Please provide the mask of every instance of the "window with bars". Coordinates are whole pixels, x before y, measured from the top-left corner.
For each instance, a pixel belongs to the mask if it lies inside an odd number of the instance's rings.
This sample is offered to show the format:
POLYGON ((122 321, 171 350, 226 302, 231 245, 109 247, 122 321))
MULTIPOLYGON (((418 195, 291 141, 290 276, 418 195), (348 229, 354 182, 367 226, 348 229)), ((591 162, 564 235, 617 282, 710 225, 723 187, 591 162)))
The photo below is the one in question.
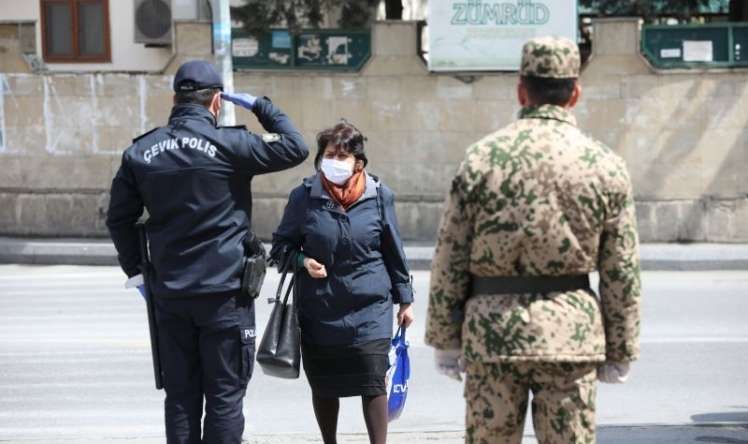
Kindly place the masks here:
POLYGON ((41 6, 43 54, 45 62, 103 63, 111 62, 108 0, 40 0, 41 6))

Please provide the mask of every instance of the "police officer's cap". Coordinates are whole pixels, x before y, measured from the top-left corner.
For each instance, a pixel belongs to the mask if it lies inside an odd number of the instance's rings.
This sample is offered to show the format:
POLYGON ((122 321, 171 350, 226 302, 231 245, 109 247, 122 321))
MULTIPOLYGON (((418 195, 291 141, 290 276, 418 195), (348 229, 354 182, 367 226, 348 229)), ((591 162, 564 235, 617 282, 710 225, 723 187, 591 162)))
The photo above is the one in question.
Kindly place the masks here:
POLYGON ((173 86, 175 92, 190 92, 210 88, 223 89, 223 82, 220 76, 214 67, 210 63, 200 60, 195 60, 187 62, 180 66, 175 76, 173 86))

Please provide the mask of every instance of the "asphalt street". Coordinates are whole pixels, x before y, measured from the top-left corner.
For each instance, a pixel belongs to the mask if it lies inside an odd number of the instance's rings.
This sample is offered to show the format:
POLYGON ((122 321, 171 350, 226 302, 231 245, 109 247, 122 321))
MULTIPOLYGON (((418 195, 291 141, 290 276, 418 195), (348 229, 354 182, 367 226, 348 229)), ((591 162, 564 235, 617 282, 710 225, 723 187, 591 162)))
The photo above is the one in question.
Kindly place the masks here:
MULTIPOLYGON (((136 291, 123 289, 124 275, 115 267, 38 266, 0 265, 0 442, 21 443, 126 443, 147 444, 163 442, 162 417, 163 394, 153 387, 144 303, 136 291)), ((644 276, 642 359, 634 364, 629 382, 623 385, 602 385, 598 397, 599 443, 748 443, 748 272, 648 272, 644 276)), ((422 344, 429 273, 415 272, 417 321, 408 334, 411 345, 412 375, 407 408, 401 419, 391 424, 390 443, 461 443, 464 408, 461 385, 437 374, 433 368, 431 350, 422 344)), ((252 443, 287 443, 320 442, 311 408, 310 391, 304 380, 289 381, 270 378, 256 370, 245 401, 246 439, 252 443)), ((340 424, 341 442, 367 443, 359 399, 347 399, 342 403, 340 424)), ((264 298, 272 293, 279 277, 271 272, 257 306, 258 330, 262 331, 270 309, 264 298)), ((525 442, 535 442, 528 419, 525 442)))

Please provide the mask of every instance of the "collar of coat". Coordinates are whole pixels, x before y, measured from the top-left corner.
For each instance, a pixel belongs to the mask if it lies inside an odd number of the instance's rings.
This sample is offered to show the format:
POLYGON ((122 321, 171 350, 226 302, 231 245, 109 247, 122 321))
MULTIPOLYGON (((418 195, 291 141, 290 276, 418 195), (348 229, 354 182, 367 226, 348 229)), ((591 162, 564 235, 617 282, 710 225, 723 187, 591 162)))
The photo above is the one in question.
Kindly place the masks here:
POLYGON ((577 126, 577 122, 574 116, 566 109, 560 106, 545 104, 547 105, 525 107, 520 110, 519 117, 521 119, 538 119, 555 120, 569 124, 573 126, 577 126))
POLYGON ((178 104, 173 107, 169 119, 170 122, 176 119, 185 119, 202 120, 207 122, 216 127, 216 120, 214 115, 204 106, 197 104, 178 104))
MULTIPOLYGON (((310 192, 310 197, 314 199, 332 200, 332 199, 324 188, 321 177, 321 172, 318 173, 305 179, 304 180, 304 184, 310 192)), ((365 171, 366 179, 366 187, 364 193, 356 203, 372 198, 376 198, 381 182, 376 176, 372 175, 365 171)))

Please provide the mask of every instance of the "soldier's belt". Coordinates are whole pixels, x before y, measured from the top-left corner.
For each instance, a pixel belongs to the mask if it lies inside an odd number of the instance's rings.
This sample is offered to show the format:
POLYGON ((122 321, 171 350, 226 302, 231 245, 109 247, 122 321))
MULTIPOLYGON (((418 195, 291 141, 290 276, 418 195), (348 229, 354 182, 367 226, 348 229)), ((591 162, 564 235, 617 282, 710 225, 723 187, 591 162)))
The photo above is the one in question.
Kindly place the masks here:
POLYGON ((472 277, 472 295, 488 295, 507 294, 530 293, 544 293, 573 291, 583 289, 590 289, 589 275, 566 275, 564 276, 523 276, 501 277, 472 277))

